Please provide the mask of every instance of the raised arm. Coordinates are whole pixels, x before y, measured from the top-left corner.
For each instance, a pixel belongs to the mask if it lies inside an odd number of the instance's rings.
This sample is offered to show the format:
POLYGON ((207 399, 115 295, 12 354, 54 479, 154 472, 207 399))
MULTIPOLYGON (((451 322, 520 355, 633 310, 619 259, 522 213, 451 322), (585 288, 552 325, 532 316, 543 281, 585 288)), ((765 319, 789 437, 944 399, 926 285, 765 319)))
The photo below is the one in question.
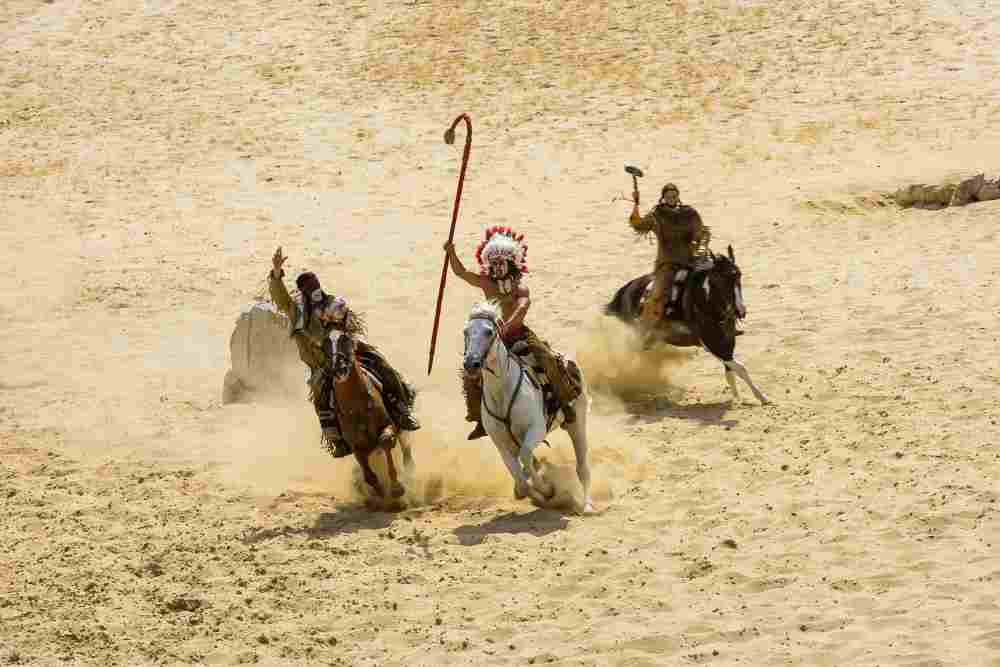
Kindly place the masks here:
POLYGON ((297 317, 297 306, 292 299, 282 280, 284 273, 282 266, 288 257, 282 255, 281 248, 279 245, 272 259, 272 269, 269 274, 268 279, 269 291, 271 299, 279 310, 287 316, 290 320, 295 321, 297 317))
POLYGON ((638 204, 634 204, 632 212, 629 219, 629 225, 636 233, 647 233, 653 230, 656 224, 656 220, 652 211, 644 216, 640 215, 638 204))
POLYGON ((479 274, 467 270, 458 257, 456 253, 452 242, 445 242, 444 248, 448 255, 450 266, 454 274, 472 286, 477 288, 481 287, 480 278, 479 274))

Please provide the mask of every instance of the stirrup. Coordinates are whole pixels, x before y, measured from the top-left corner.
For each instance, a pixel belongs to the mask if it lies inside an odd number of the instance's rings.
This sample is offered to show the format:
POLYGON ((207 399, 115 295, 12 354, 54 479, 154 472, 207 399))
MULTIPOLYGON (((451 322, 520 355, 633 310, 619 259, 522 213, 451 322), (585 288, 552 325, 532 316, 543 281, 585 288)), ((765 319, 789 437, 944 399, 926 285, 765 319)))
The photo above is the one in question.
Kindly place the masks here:
POLYGON ((335 458, 341 458, 352 454, 352 450, 345 440, 340 439, 340 440, 335 441, 335 448, 331 455, 335 458))
POLYGON ((410 413, 401 413, 397 420, 400 429, 406 431, 415 431, 421 429, 419 422, 410 413))

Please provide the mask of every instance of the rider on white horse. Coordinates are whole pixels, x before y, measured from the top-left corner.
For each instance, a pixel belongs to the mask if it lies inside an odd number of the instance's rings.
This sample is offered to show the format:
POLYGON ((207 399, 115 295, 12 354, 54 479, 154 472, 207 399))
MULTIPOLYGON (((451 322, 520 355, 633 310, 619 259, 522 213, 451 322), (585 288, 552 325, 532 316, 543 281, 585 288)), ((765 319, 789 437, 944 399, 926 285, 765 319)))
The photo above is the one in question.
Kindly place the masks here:
MULTIPOLYGON (((533 453, 549 432, 561 424, 557 413, 550 422, 546 414, 544 390, 529 376, 527 368, 502 340, 502 333, 506 327, 498 303, 486 302, 474 306, 463 330, 465 342, 463 365, 466 372, 480 378, 482 402, 487 418, 482 424, 496 446, 515 483, 514 494, 516 498, 530 497, 543 505, 555 495, 555 488, 545 476, 533 453)), ((586 426, 589 400, 584 388, 585 380, 573 361, 569 364, 582 389, 574 402, 577 408, 575 420, 570 424, 562 423, 573 444, 576 461, 577 476, 584 495, 578 507, 584 514, 594 511, 590 491, 587 430, 586 426)))
MULTIPOLYGON (((529 289, 522 281, 522 275, 528 271, 525 259, 527 247, 523 242, 523 236, 506 227, 489 227, 475 253, 480 267, 479 274, 466 270, 455 252, 453 243, 448 242, 443 246, 448 255, 453 272, 467 283, 482 290, 487 299, 499 303, 505 323, 501 336, 508 348, 520 341, 524 341, 550 381, 566 424, 572 424, 577 417, 571 403, 581 394, 581 388, 567 372, 564 362, 548 343, 538 337, 523 323, 531 303, 529 289)), ((479 375, 465 372, 463 376, 463 388, 467 405, 467 421, 476 422, 476 427, 467 438, 472 440, 486 435, 481 419, 482 382, 479 375)))

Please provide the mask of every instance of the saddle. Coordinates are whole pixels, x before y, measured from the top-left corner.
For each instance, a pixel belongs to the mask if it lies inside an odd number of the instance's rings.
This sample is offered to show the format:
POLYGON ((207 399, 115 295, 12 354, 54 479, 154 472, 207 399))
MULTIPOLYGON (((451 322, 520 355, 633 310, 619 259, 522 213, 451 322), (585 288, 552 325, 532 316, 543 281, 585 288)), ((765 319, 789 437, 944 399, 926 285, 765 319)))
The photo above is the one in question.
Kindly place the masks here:
MULTIPOLYGON (((692 291, 703 277, 714 267, 714 261, 708 257, 703 258, 699 257, 688 270, 688 274, 683 282, 674 284, 678 287, 677 305, 681 308, 676 308, 671 316, 664 316, 663 320, 682 322, 682 323, 691 321, 693 316, 691 295, 692 291)), ((654 281, 650 280, 645 289, 643 297, 643 302, 649 297, 653 289, 654 281)), ((667 296, 672 292, 672 286, 666 286, 667 296)), ((664 307, 669 304, 665 303, 664 307)))
MULTIPOLYGON (((522 340, 514 343, 510 348, 510 352, 516 356, 521 362, 531 383, 542 392, 547 429, 551 427, 561 411, 560 405, 556 395, 554 386, 548 377, 544 368, 537 360, 529 344, 522 340)), ((579 379, 579 371, 572 362, 568 363, 561 356, 557 355, 564 372, 568 372, 570 377, 579 379)))
POLYGON ((681 307, 679 317, 676 316, 670 319, 682 320, 686 322, 692 321, 693 317, 691 296, 693 291, 714 267, 714 261, 709 257, 698 257, 695 261, 690 269, 687 277, 680 286, 678 299, 681 307))

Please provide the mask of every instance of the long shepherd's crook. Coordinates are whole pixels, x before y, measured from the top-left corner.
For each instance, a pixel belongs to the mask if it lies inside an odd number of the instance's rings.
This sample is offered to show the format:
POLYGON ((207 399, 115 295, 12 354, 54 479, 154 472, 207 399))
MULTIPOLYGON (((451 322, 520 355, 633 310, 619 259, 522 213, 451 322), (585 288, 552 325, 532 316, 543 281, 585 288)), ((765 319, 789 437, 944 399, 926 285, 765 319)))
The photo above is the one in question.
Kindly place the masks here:
MULTIPOLYGON (((456 225, 461 195, 470 152, 472 130, 471 121, 467 114, 463 113, 456 118, 444 135, 445 142, 450 145, 454 143, 455 137, 455 128, 461 119, 465 121, 467 129, 466 140, 462 160, 462 164, 454 204, 451 224, 448 241, 452 242, 456 225)), ((444 290, 445 286, 449 261, 448 253, 446 251, 442 271, 430 346, 428 369, 429 376, 432 369, 444 290)))

